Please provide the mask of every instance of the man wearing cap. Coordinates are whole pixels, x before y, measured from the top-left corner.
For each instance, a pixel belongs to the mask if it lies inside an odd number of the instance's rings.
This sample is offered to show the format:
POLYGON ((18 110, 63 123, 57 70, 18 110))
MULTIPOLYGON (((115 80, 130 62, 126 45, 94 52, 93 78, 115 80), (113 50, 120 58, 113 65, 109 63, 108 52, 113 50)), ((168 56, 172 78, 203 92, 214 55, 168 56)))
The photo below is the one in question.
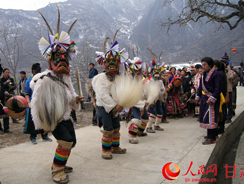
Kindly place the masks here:
POLYGON ((225 52, 223 56, 222 55, 222 59, 226 64, 227 65, 233 66, 232 65, 232 64, 230 60, 229 61, 229 57, 226 52, 225 52))
POLYGON ((25 83, 27 79, 26 76, 26 72, 25 71, 21 71, 20 74, 20 78, 21 78, 19 82, 19 92, 21 96, 25 97, 24 91, 25 89, 25 83))
POLYGON ((233 88, 232 85, 234 77, 234 73, 231 69, 231 61, 230 63, 229 58, 226 52, 222 58, 221 62, 223 62, 225 66, 227 69, 226 68, 227 82, 227 89, 229 97, 229 101, 227 105, 228 112, 223 112, 226 117, 226 121, 224 122, 229 123, 231 122, 231 119, 233 114, 232 97, 233 88))

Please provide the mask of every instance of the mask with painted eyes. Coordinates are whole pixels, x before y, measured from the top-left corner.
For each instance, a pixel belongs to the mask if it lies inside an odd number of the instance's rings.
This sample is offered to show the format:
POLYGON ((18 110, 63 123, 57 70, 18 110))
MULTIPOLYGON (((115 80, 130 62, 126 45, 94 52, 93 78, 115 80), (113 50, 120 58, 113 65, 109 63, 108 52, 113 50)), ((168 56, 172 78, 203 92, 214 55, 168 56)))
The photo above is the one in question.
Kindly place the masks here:
POLYGON ((60 47, 59 48, 58 46, 57 51, 52 53, 52 57, 50 61, 50 69, 56 74, 64 74, 69 75, 70 71, 69 64, 69 56, 68 52, 64 49, 60 47))
POLYGON ((121 64, 119 55, 117 55, 113 56, 111 52, 109 53, 108 53, 103 63, 104 69, 106 73, 106 74, 111 75, 119 74, 120 64, 121 64))
POLYGON ((159 67, 155 67, 152 71, 152 73, 154 80, 160 80, 161 79, 160 74, 160 68, 159 67))

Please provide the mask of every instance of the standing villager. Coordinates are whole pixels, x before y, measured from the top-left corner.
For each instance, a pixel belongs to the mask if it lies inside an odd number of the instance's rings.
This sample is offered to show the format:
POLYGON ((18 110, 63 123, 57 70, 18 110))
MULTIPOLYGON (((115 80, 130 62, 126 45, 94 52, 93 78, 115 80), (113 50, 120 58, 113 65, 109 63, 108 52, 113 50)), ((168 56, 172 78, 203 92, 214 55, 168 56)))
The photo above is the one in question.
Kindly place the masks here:
POLYGON ((206 139, 202 144, 204 145, 216 143, 217 130, 218 124, 218 120, 220 101, 221 83, 221 79, 219 74, 214 67, 214 63, 213 59, 209 57, 204 57, 201 61, 204 72, 201 78, 200 83, 199 89, 197 93, 196 101, 197 101, 201 100, 200 113, 199 115, 200 127, 207 129, 207 134, 206 139))
MULTIPOLYGON (((156 60, 157 56, 149 49, 150 52, 152 57, 152 64, 150 72, 152 76, 150 80, 146 82, 145 87, 146 91, 147 101, 149 104, 149 110, 148 108, 149 116, 149 121, 147 127, 146 132, 151 133, 155 133, 155 130, 160 131, 164 131, 164 129, 159 126, 162 120, 163 116, 162 102, 161 100, 163 97, 165 92, 165 88, 162 80, 160 75, 161 71, 161 67, 157 64, 156 65, 156 60), (153 89, 154 89, 153 93, 149 92, 153 89), (154 131, 152 128, 153 123, 154 125, 154 131)), ((159 58, 159 62, 160 64, 160 59, 163 52, 161 52, 158 58, 159 58)))
MULTIPOLYGON (((144 131, 147 125, 149 118, 146 109, 147 105, 148 107, 148 102, 146 102, 145 97, 145 95, 143 94, 140 101, 134 106, 132 107, 132 111, 133 119, 131 120, 131 124, 129 127, 128 136, 129 134, 129 143, 134 144, 138 144, 139 141, 138 140, 137 136, 142 137, 140 136, 145 136, 148 134, 144 132, 144 131)), ((141 78, 141 82, 143 82, 142 79, 142 68, 141 70, 142 64, 142 60, 138 57, 134 57, 134 59, 133 60, 129 60, 125 63, 125 67, 129 73, 130 73, 134 76, 132 77, 141 78)))
POLYGON ((89 66, 89 79, 91 79, 95 77, 98 73, 97 69, 95 68, 95 64, 94 63, 90 63, 89 66))
POLYGON ((226 52, 225 52, 223 56, 222 57, 222 61, 223 61, 227 64, 225 65, 229 65, 231 68, 232 64, 232 63, 229 59, 229 57, 226 52))
POLYGON ((232 97, 233 93, 233 89, 232 82, 233 84, 234 73, 231 68, 232 66, 232 64, 230 60, 229 61, 229 57, 226 52, 225 52, 223 56, 222 57, 221 63, 222 61, 225 65, 227 69, 226 68, 227 82, 227 87, 229 98, 227 99, 229 99, 227 107, 227 112, 226 123, 231 123, 231 119, 233 115, 233 108, 232 104, 233 96, 232 97))
POLYGON ((0 77, 2 75, 3 69, 1 63, 1 57, 0 59, 0 77))
POLYGON ((227 83, 228 99, 227 108, 226 119, 225 123, 231 123, 231 121, 233 114, 233 108, 232 104, 233 96, 232 97, 233 91, 233 85, 234 73, 231 69, 231 67, 228 61, 225 61, 228 59, 225 59, 220 61, 223 62, 225 66, 226 70, 227 79, 227 83))
MULTIPOLYGON (((4 68, 6 69, 3 69, 3 77, 1 78, 1 82, 3 83, 5 91, 5 102, 6 104, 7 100, 14 96, 15 94, 16 85, 14 79, 10 77, 10 70, 8 68, 4 68)), ((5 121, 5 124, 9 124, 9 118, 8 116, 3 118, 3 121, 5 121)), ((12 118, 13 123, 15 123, 19 124, 19 122, 15 119, 12 118)), ((12 133, 11 131, 7 130, 6 129, 6 133, 12 133)))
POLYGON ((72 172, 73 168, 66 166, 67 161, 70 155, 72 149, 76 143, 76 137, 73 124, 70 118, 71 106, 75 109, 78 110, 80 106, 80 101, 85 99, 82 97, 78 96, 75 92, 71 81, 69 64, 76 54, 75 42, 70 40, 69 34, 75 22, 71 26, 67 34, 64 30, 59 34, 60 16, 59 7, 58 10, 58 16, 57 33, 54 35, 52 30, 43 15, 39 12, 43 18, 48 28, 50 33, 48 41, 42 37, 39 42, 39 49, 41 53, 49 62, 49 69, 41 73, 35 75, 31 81, 30 86, 33 91, 31 106, 31 112, 36 129, 44 129, 44 131, 51 131, 53 135, 57 140, 58 146, 57 146, 52 166, 52 178, 55 183, 68 183, 69 179, 68 175, 65 173, 72 172))
POLYGON ((21 78, 19 82, 19 92, 21 96, 25 97, 25 91, 24 93, 25 87, 25 83, 27 79, 26 76, 26 72, 25 71, 21 71, 20 74, 20 78, 21 78))
POLYGON ((181 79, 182 83, 183 91, 185 94, 188 94, 189 90, 189 87, 187 74, 185 70, 182 70, 181 73, 181 79))
POLYGON ((241 68, 239 68, 239 72, 240 82, 240 86, 244 86, 244 80, 243 69, 241 68))
POLYGON ((244 65, 243 60, 241 60, 240 65, 241 68, 244 68, 244 65))
MULTIPOLYGON (((0 117, 2 118, 7 116, 8 115, 4 112, 3 108, 5 104, 5 91, 3 83, 1 82, 1 78, 0 81, 0 100, 1 104, 0 111, 0 117)), ((0 121, 0 135, 4 134, 4 130, 7 131, 5 130, 9 130, 9 120, 8 122, 4 121, 3 122, 3 129, 0 121)), ((0 77, 1 77, 3 70, 2 66, 1 65, 1 57, 0 60, 0 77)))
POLYGON ((221 101, 221 96, 224 100, 224 102, 220 104, 220 108, 218 122, 218 134, 223 134, 225 129, 225 124, 227 108, 225 98, 226 100, 227 90, 227 79, 225 71, 225 67, 223 63, 217 60, 215 60, 214 63, 216 70, 219 72, 222 83, 221 81, 221 94, 222 92, 220 99, 221 101))
POLYGON ((236 88, 238 84, 239 80, 240 82, 240 76, 239 78, 238 73, 234 68, 234 76, 232 86, 233 92, 233 96, 232 94, 233 98, 232 101, 233 110, 232 115, 235 116, 236 103, 237 99, 237 88, 236 88))
MULTIPOLYGON (((5 103, 5 91, 3 83, 2 83, 0 79, 0 106, 1 104, 0 109, 0 118, 4 118, 8 116, 7 115, 4 111, 5 103)), ((9 120, 8 123, 5 119, 5 122, 3 119, 3 129, 0 121, 0 135, 4 134, 5 131, 7 133, 10 132, 9 129, 9 120)), ((0 71, 0 75, 1 77, 1 73, 0 71)), ((0 60, 1 62, 1 57, 0 60)))
POLYGON ((6 67, 3 71, 3 77, 1 78, 1 82, 4 84, 6 93, 6 98, 8 99, 13 96, 15 95, 16 84, 15 83, 14 79, 10 77, 10 70, 7 68, 6 67))
POLYGON ((190 71, 191 73, 189 77, 188 78, 188 94, 186 94, 187 96, 187 102, 186 102, 189 113, 189 114, 192 113, 194 117, 195 113, 195 89, 194 84, 195 76, 197 72, 197 68, 196 70, 194 63, 191 63, 190 67, 190 71))
POLYGON ((96 52, 98 56, 97 55, 96 61, 101 65, 103 65, 105 72, 97 75, 93 78, 92 83, 92 87, 95 92, 96 100, 96 104, 98 111, 98 116, 100 126, 104 125, 101 131, 103 135, 102 138, 102 159, 112 159, 112 154, 125 154, 127 150, 120 147, 120 118, 117 114, 122 111, 123 107, 115 102, 115 98, 111 94, 111 89, 116 77, 119 75, 119 71, 121 63, 125 61, 128 57, 128 53, 125 53, 125 49, 119 50, 119 43, 115 40, 118 30, 115 34, 114 37, 111 48, 107 42, 109 38, 107 37, 105 40, 103 48, 103 52, 96 52))
MULTIPOLYGON (((196 75, 193 78, 193 87, 192 92, 194 99, 195 102, 195 98, 197 93, 197 91, 198 90, 200 83, 201 75, 200 70, 202 70, 202 66, 199 64, 198 63, 195 67, 196 71, 196 75)), ((194 102, 196 103, 195 104, 194 113, 193 117, 197 117, 199 115, 199 111, 200 107, 199 103, 194 102)))

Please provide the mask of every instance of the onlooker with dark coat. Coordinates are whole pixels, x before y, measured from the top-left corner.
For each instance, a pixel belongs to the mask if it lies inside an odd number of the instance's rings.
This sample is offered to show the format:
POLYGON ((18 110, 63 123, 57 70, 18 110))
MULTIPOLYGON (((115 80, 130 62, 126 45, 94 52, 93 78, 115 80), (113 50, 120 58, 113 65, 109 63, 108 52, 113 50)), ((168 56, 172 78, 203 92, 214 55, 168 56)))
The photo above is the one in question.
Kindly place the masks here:
POLYGON ((3 69, 1 65, 1 57, 0 59, 0 77, 2 75, 3 69))
MULTIPOLYGON (((221 85, 221 92, 223 95, 225 99, 227 92, 227 77, 225 71, 225 67, 223 63, 217 60, 215 60, 214 63, 215 67, 219 73, 220 74, 221 82, 222 80, 221 85)), ((227 107, 225 102, 222 106, 222 111, 223 112, 219 113, 218 130, 217 129, 218 134, 223 134, 225 129, 225 124, 227 112, 227 107)))
POLYGON ((200 84, 199 88, 197 92, 196 101, 197 103, 200 99, 201 101, 200 111, 199 115, 200 127, 207 129, 207 135, 205 138, 206 140, 201 144, 206 145, 216 143, 217 130, 218 126, 218 120, 220 105, 221 83, 222 83, 221 78, 219 73, 214 67, 214 63, 213 59, 209 57, 204 57, 201 61, 204 72, 201 79, 200 80, 200 84))
POLYGON ((244 64, 242 59, 241 61, 240 66, 242 68, 244 68, 244 64))
POLYGON ((7 99, 15 95, 15 91, 14 90, 16 89, 16 85, 14 79, 10 77, 10 70, 7 68, 6 67, 3 71, 3 77, 1 78, 1 82, 4 84, 6 97, 7 99))
POLYGON ((0 135, 5 133, 12 133, 9 130, 9 121, 7 121, 6 116, 7 116, 4 111, 3 108, 3 107, 5 104, 5 91, 4 86, 2 82, 0 82, 0 100, 1 104, 0 111, 0 117, 3 118, 3 129, 0 121, 0 135))
MULTIPOLYGON (((14 79, 10 77, 10 70, 7 68, 6 67, 3 71, 3 77, 1 78, 1 82, 3 83, 5 90, 5 102, 10 98, 15 95, 16 84, 15 83, 14 79)), ((13 123, 20 123, 17 120, 12 118, 13 123)), ((9 122, 9 117, 5 117, 7 118, 4 118, 4 120, 9 122)))
POLYGON ((181 74, 182 87, 183 87, 184 94, 187 94, 189 90, 188 88, 189 84, 188 86, 188 81, 187 74, 185 70, 183 70, 182 69, 181 74))
MULTIPOLYGON (((184 92, 183 99, 182 99, 184 102, 185 104, 187 101, 188 94, 190 94, 189 81, 188 82, 187 72, 184 70, 182 70, 181 73, 181 77, 183 92, 184 92)), ((183 109, 183 114, 186 116, 190 115, 189 114, 188 108, 186 107, 184 108, 183 109)))
POLYGON ((240 82, 240 86, 244 86, 244 79, 243 76, 244 78, 243 73, 243 69, 241 68, 239 68, 239 72, 240 82))
POLYGON ((232 91, 233 95, 232 94, 233 97, 232 102, 233 106, 232 104, 233 108, 233 116, 235 116, 236 103, 237 97, 237 91, 236 87, 237 87, 239 80, 240 82, 240 77, 239 77, 237 72, 234 68, 234 77, 232 86, 233 90, 233 93, 232 91))

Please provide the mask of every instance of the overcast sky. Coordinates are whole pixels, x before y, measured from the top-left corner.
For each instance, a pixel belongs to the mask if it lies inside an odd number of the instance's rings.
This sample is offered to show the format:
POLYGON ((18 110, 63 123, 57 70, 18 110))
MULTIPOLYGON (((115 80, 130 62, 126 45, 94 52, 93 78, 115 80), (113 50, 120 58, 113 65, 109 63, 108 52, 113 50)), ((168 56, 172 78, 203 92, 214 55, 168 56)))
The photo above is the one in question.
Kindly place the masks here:
POLYGON ((0 8, 3 9, 17 9, 32 10, 36 10, 40 8, 44 7, 50 3, 59 2, 63 2, 68 0, 1 0, 0 4, 0 8))

